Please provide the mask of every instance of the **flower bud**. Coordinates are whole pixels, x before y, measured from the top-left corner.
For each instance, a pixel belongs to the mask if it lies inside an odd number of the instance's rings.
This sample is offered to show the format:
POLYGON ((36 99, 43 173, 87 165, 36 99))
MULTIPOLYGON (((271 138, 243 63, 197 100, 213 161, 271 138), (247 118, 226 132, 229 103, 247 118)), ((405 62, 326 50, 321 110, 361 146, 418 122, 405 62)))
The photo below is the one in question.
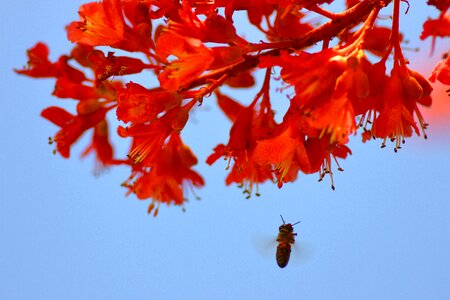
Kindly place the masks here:
POLYGON ((413 99, 417 100, 418 99, 422 98, 424 93, 423 89, 419 83, 414 77, 410 76, 405 76, 402 81, 403 87, 407 95, 413 99))
POLYGON ((369 79, 366 73, 361 70, 357 70, 353 75, 353 86, 354 92, 358 98, 365 98, 369 96, 370 92, 370 86, 369 79))
POLYGON ((79 102, 77 105, 77 111, 79 115, 84 115, 95 112, 101 105, 99 101, 96 99, 87 99, 89 100, 84 100, 79 102))

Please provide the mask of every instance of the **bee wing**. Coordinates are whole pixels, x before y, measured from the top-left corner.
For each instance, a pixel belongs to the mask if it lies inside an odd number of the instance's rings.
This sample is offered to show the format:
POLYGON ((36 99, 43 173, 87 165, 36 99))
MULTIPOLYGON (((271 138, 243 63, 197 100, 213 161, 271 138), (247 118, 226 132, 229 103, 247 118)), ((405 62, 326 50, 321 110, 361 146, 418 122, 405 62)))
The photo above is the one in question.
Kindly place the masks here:
POLYGON ((257 236, 252 239, 252 243, 255 250, 260 256, 265 258, 270 257, 275 257, 275 255, 277 244, 276 238, 272 236, 257 236))
POLYGON ((292 246, 291 258, 291 262, 294 264, 303 263, 309 261, 314 255, 314 251, 313 246, 309 243, 308 242, 297 239, 295 243, 292 246))

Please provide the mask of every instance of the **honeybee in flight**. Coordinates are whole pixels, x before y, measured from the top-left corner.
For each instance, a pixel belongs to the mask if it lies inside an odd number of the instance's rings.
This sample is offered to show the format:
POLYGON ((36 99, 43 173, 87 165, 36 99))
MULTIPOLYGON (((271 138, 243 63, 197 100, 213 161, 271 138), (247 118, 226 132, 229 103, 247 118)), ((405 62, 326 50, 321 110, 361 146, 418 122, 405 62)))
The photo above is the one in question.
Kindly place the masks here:
POLYGON ((290 257, 291 249, 291 245, 295 243, 295 238, 293 237, 298 234, 293 232, 293 226, 301 222, 301 220, 293 224, 290 223, 286 224, 281 214, 280 216, 282 220, 283 224, 279 227, 279 232, 277 238, 278 244, 276 254, 276 259, 277 263, 280 268, 284 268, 288 264, 290 257))

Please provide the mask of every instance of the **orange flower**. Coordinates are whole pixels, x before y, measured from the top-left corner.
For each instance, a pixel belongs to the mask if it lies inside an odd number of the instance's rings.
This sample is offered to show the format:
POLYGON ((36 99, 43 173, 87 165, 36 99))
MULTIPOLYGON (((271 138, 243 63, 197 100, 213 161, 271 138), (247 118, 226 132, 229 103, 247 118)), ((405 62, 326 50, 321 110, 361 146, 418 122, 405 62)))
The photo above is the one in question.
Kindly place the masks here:
POLYGON ((68 38, 71 42, 75 42, 92 46, 112 46, 124 40, 124 35, 125 25, 121 7, 120 0, 103 0, 101 3, 93 2, 82 5, 79 10, 81 21, 73 22, 66 27, 68 38))
POLYGON ((153 48, 153 43, 151 39, 151 35, 152 27, 149 15, 145 15, 145 11, 149 11, 150 3, 129 1, 125 2, 118 0, 102 0, 102 3, 93 2, 82 5, 79 10, 79 15, 82 21, 76 21, 71 23, 66 27, 68 39, 74 43, 78 43, 90 46, 109 46, 132 52, 137 51, 145 53, 149 53, 149 48, 153 48), (124 21, 124 10, 128 20, 130 20, 133 27, 131 27, 124 21))
POLYGON ((130 152, 128 156, 132 161, 132 165, 141 164, 145 166, 151 166, 157 162, 159 156, 164 143, 169 136, 182 130, 188 119, 189 115, 189 111, 195 103, 195 101, 191 101, 191 102, 181 107, 174 107, 167 111, 164 115, 150 123, 137 123, 125 128, 119 125, 118 132, 121 137, 133 137, 133 144, 130 152))
POLYGON ((436 7, 438 9, 442 11, 445 11, 449 9, 450 5, 450 1, 448 0, 428 0, 427 3, 428 5, 432 5, 436 7))
POLYGON ((188 147, 182 143, 179 134, 175 133, 170 136, 166 144, 163 145, 154 164, 150 169, 146 168, 137 168, 129 179, 123 185, 129 188, 130 192, 135 193, 138 198, 142 200, 151 198, 152 202, 149 207, 148 213, 152 212, 156 201, 157 205, 154 215, 156 216, 160 203, 182 205, 185 200, 185 193, 195 187, 200 187, 204 185, 204 180, 198 173, 192 170, 192 167, 197 164, 197 159, 188 147), (134 177, 138 178, 133 182, 134 177))
POLYGON ((65 77, 59 77, 56 82, 54 91, 53 95, 60 98, 70 98, 80 100, 86 100, 100 97, 99 96, 95 88, 90 86, 85 85, 80 83, 74 82, 65 77))
POLYGON ((374 136, 382 138, 386 140, 388 138, 396 141, 395 151, 401 148, 401 144, 405 142, 405 137, 410 137, 414 131, 419 136, 419 129, 414 119, 415 113, 423 131, 427 126, 417 106, 417 102, 426 105, 431 105, 431 101, 430 94, 432 90, 430 83, 418 73, 396 63, 391 73, 391 77, 387 77, 382 93, 383 105, 379 115, 375 120, 373 126, 373 132, 374 136))
POLYGON ((230 138, 227 145, 220 144, 214 148, 214 152, 207 158, 206 162, 210 165, 222 156, 230 162, 232 159, 234 163, 231 170, 226 179, 226 184, 237 183, 243 187, 246 194, 250 197, 253 192, 253 187, 256 186, 256 195, 258 195, 258 184, 273 179, 270 168, 267 166, 258 164, 254 159, 253 154, 256 144, 256 139, 268 133, 265 132, 272 130, 274 124, 272 111, 261 106, 259 116, 255 110, 256 100, 251 103, 247 108, 242 106, 230 98, 217 92, 218 101, 221 108, 234 123, 230 131, 230 138))
POLYGON ((314 29, 311 25, 305 22, 302 22, 302 19, 306 16, 301 11, 297 10, 287 11, 284 9, 277 10, 275 19, 272 24, 269 24, 269 27, 266 33, 266 35, 270 41, 278 41, 289 40, 299 38, 306 33, 314 29))
POLYGON ((287 83, 291 85, 295 88, 296 96, 298 101, 297 104, 299 107, 310 108, 315 106, 317 102, 330 97, 334 89, 337 79, 347 67, 345 59, 340 56, 332 49, 327 49, 319 53, 313 54, 302 52, 297 55, 292 55, 286 52, 282 52, 280 57, 262 57, 259 66, 264 67, 280 66, 282 69, 280 74, 282 79, 287 83))
POLYGON ((446 55, 448 56, 443 60, 438 63, 435 67, 430 78, 428 79, 432 82, 434 82, 437 80, 444 84, 450 85, 450 55, 446 55))
POLYGON ((434 51, 435 43, 437 37, 446 37, 450 36, 450 13, 441 13, 438 19, 428 19, 423 25, 423 30, 420 37, 421 40, 424 40, 429 37, 432 37, 431 54, 434 51))
POLYGON ((338 167, 337 170, 342 172, 343 170, 338 163, 337 158, 345 159, 348 155, 352 153, 350 149, 346 145, 331 143, 327 137, 323 137, 321 138, 309 138, 305 142, 305 147, 308 157, 310 165, 310 170, 304 173, 308 174, 312 173, 319 172, 319 181, 323 180, 326 175, 329 175, 331 182, 331 187, 334 191, 335 187, 334 184, 332 162, 335 161, 338 167))
POLYGON ((304 145, 299 139, 295 139, 291 137, 292 132, 289 126, 284 130, 281 133, 271 138, 258 140, 255 148, 254 159, 256 163, 262 166, 267 166, 274 171, 278 179, 278 187, 282 186, 283 182, 286 182, 295 180, 298 170, 298 166, 294 164, 294 159, 296 158, 297 152, 304 152, 304 145))
POLYGON ((15 70, 17 73, 28 76, 38 78, 45 78, 52 77, 57 78, 64 77, 71 81, 76 83, 80 83, 86 79, 85 75, 80 71, 74 68, 68 64, 69 57, 64 55, 60 57, 58 61, 54 63, 48 59, 49 54, 49 50, 47 46, 43 43, 37 43, 36 45, 27 51, 28 59, 28 68, 21 70, 15 70))
POLYGON ((210 50, 202 44, 200 40, 197 39, 184 37, 170 32, 163 32, 158 38, 156 42, 156 51, 160 59, 168 63, 163 72, 162 71, 158 76, 162 88, 172 91, 176 91, 184 87, 186 87, 206 70, 210 66, 214 59, 211 48, 210 50), (167 62, 167 58, 172 55, 178 58, 177 59, 167 62))
POLYGON ((102 120, 96 125, 95 125, 91 144, 86 148, 82 154, 83 157, 88 155, 89 153, 94 152, 96 157, 96 161, 99 162, 100 166, 103 167, 113 164, 118 164, 118 161, 113 159, 113 148, 109 140, 108 125, 107 120, 102 120))
POLYGON ((100 82, 105 80, 112 76, 123 76, 123 75, 139 73, 143 70, 148 68, 152 68, 152 66, 144 63, 140 59, 123 56, 114 56, 114 52, 108 52, 106 58, 102 51, 98 50, 94 50, 89 54, 88 58, 90 62, 90 66, 93 70, 95 74, 95 79, 97 84, 100 82))
POLYGON ((118 88, 117 93, 117 115, 118 119, 124 122, 143 123, 153 121, 157 116, 160 113, 181 104, 181 98, 179 94, 172 92, 166 91, 160 88, 153 89, 149 90, 131 81, 130 83, 126 84, 126 88, 118 88))
POLYGON ((203 21, 198 18, 196 14, 193 13, 191 8, 185 5, 184 4, 184 9, 179 11, 180 17, 179 21, 173 20, 169 22, 167 30, 176 34, 201 40, 202 42, 227 43, 225 44, 234 43, 246 45, 249 43, 237 35, 236 30, 231 22, 227 20, 223 17, 217 14, 217 12, 212 11, 208 13, 207 18, 203 21))
POLYGON ((107 109, 102 107, 95 109, 94 111, 83 114, 79 114, 75 116, 69 113, 65 110, 59 107, 52 106, 45 109, 41 112, 41 116, 47 119, 62 129, 57 132, 55 136, 51 142, 56 142, 56 149, 63 157, 68 158, 70 155, 70 149, 71 147, 85 131, 95 126, 104 120, 106 115, 107 109))
MULTIPOLYGON (((389 46, 390 42, 390 37, 392 33, 391 29, 386 27, 381 27, 375 26, 368 31, 365 37, 363 47, 374 54, 381 57, 385 54, 389 46)), ((399 35, 400 42, 403 36, 399 35)))
POLYGON ((310 109, 304 109, 305 113, 308 117, 306 119, 310 128, 315 129, 319 132, 319 137, 325 134, 330 135, 330 142, 345 143, 348 141, 348 136, 355 133, 356 131, 355 115, 352 103, 349 98, 348 93, 354 84, 352 71, 345 71, 337 80, 333 93, 330 98, 319 101, 310 109))

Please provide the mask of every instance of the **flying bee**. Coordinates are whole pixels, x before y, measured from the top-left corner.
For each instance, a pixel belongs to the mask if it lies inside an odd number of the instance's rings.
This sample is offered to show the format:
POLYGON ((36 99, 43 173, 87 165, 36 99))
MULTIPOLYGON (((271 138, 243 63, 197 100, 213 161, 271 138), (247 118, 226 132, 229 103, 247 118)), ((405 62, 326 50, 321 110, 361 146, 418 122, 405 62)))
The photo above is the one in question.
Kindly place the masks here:
POLYGON ((286 224, 281 214, 280 216, 282 220, 283 224, 279 227, 279 232, 276 240, 278 243, 276 254, 276 260, 279 267, 282 268, 286 267, 290 259, 291 247, 295 242, 294 236, 298 234, 293 232, 293 226, 301 222, 301 220, 293 224, 290 223, 286 224))

